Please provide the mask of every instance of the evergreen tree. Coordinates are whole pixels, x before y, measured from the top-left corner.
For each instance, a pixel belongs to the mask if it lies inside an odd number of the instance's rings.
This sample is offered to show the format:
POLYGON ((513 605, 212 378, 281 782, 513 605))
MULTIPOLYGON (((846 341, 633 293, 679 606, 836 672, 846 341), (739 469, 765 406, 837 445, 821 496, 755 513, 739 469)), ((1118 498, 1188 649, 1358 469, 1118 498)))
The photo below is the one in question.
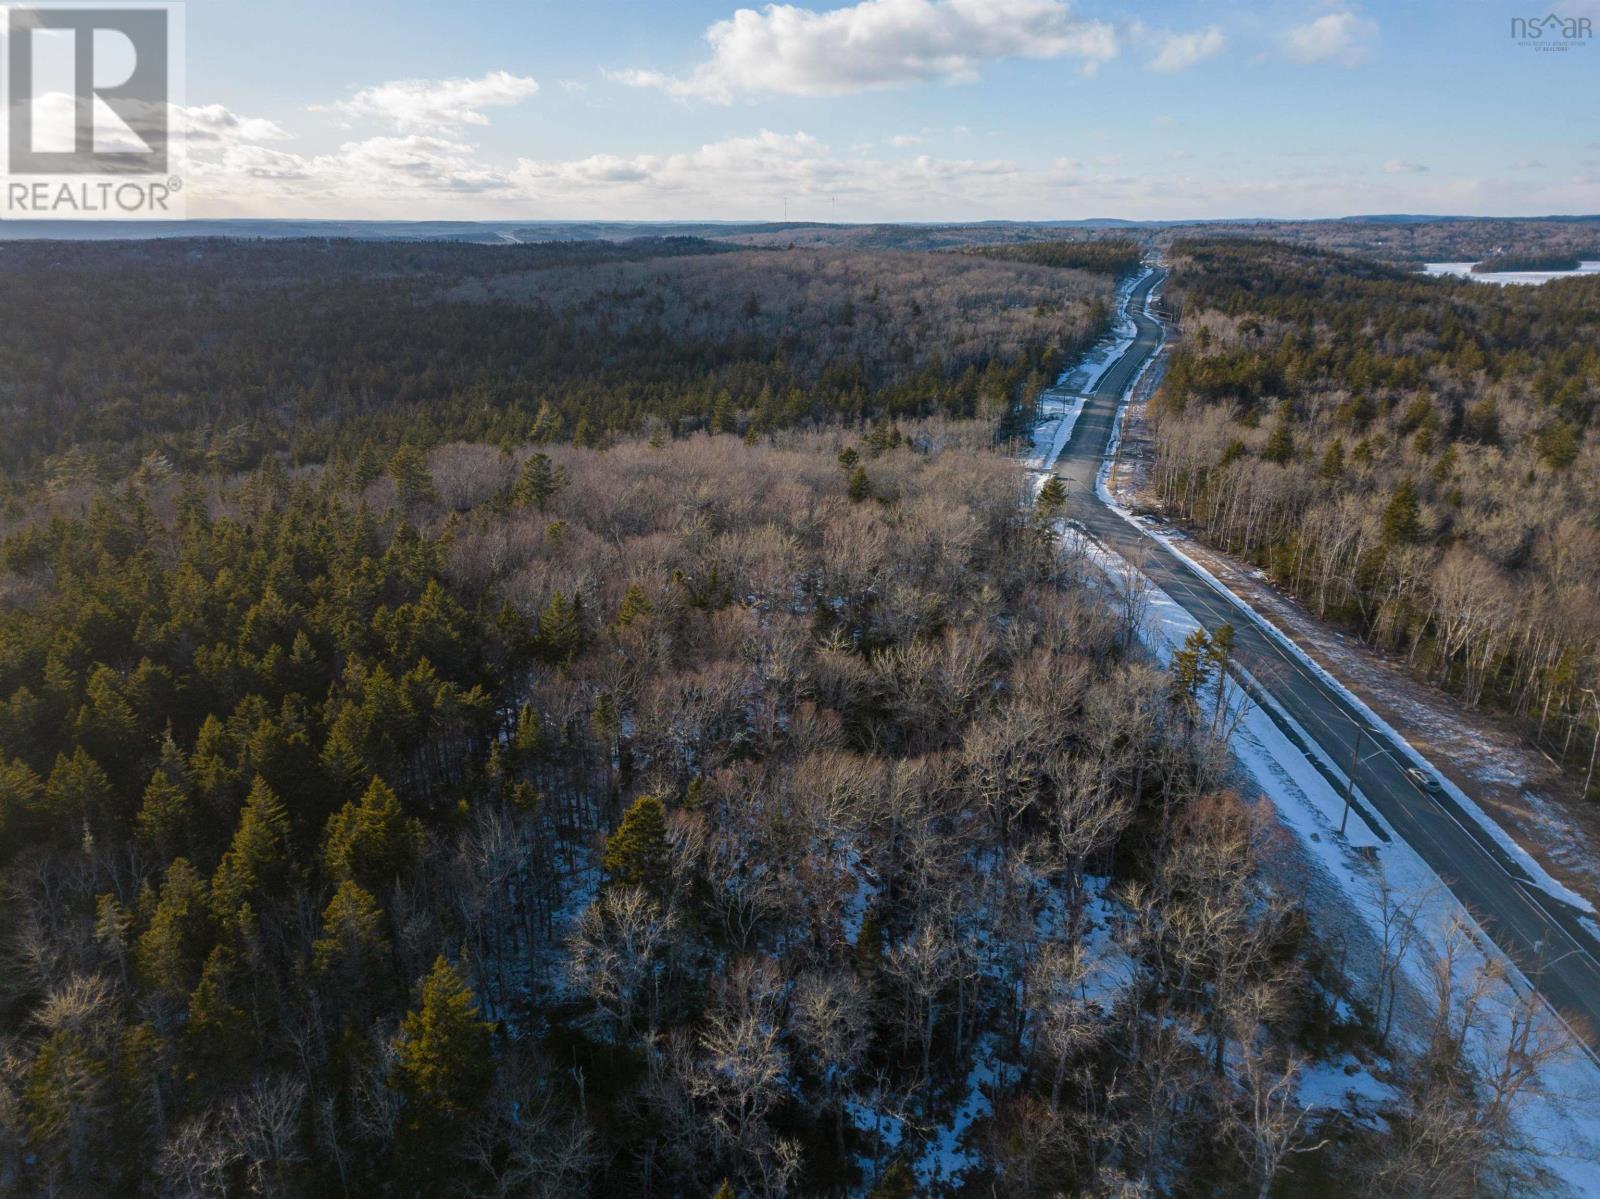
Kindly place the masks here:
POLYGON ((569 664, 582 648, 583 632, 579 610, 576 602, 559 591, 553 591, 538 621, 538 639, 542 655, 547 661, 557 664, 569 664))
POLYGON ((396 494, 402 507, 410 508, 429 503, 436 503, 438 499, 423 453, 414 446, 407 444, 398 448, 387 465, 387 471, 396 488, 396 494))
POLYGON ((1540 455, 1547 465, 1556 470, 1564 470, 1572 465, 1577 459, 1580 447, 1578 436, 1573 426, 1564 420, 1557 419, 1541 431, 1536 438, 1540 455))
POLYGON ((1322 478, 1330 481, 1338 479, 1343 475, 1345 467, 1343 439, 1336 437, 1329 445, 1323 456, 1319 472, 1322 478))
POLYGON ((191 1082, 213 1085, 231 1076, 248 1055, 248 1028, 245 1011, 236 1001, 245 982, 239 978, 237 957, 231 949, 220 944, 212 948, 201 970, 199 981, 189 998, 185 1038, 192 1065, 191 1082))
POLYGON ((872 493, 872 487, 864 466, 857 465, 851 473, 849 479, 847 493, 849 500, 854 503, 859 503, 871 497, 872 493))
POLYGON ((329 873, 335 879, 358 882, 372 890, 381 890, 408 876, 421 850, 423 834, 419 822, 407 818, 394 791, 374 775, 359 802, 348 802, 328 820, 322 854, 329 873))
POLYGON ((152 775, 144 791, 141 806, 136 819, 137 832, 143 841, 164 851, 180 841, 186 832, 192 818, 191 801, 179 788, 165 769, 158 767, 152 775))
POLYGON ((1053 521, 1061 515, 1065 508, 1068 496, 1066 485, 1058 475, 1051 474, 1040 489, 1035 502, 1035 510, 1040 519, 1046 522, 1053 521))
POLYGON ((912 1171, 900 1160, 896 1160, 886 1171, 871 1191, 868 1199, 912 1199, 916 1194, 916 1178, 912 1171))
POLYGON ((319 974, 339 974, 351 987, 358 987, 375 972, 376 965, 389 953, 389 943, 384 935, 384 915, 375 898, 352 880, 347 879, 341 883, 323 912, 321 935, 313 942, 313 966, 319 974))
POLYGON ((271 893, 287 868, 289 820, 281 802, 259 774, 253 784, 228 851, 223 855, 212 881, 212 910, 219 923, 228 923, 242 904, 253 897, 271 893))
POLYGON ((1196 628, 1189 633, 1182 647, 1173 653, 1171 666, 1173 695, 1182 705, 1191 705, 1211 678, 1214 662, 1210 639, 1204 630, 1196 628))
POLYGON ((1381 525, 1384 543, 1389 545, 1413 544, 1421 540, 1420 505, 1415 486, 1411 480, 1403 480, 1382 513, 1381 525))
POLYGON ((617 628, 625 629, 652 613, 653 607, 644 589, 636 580, 629 583, 616 615, 614 623, 617 628))
POLYGON ((404 1120, 411 1135, 422 1138, 428 1148, 447 1147, 457 1123, 472 1112, 485 1095, 492 1076, 490 1052, 493 1024, 481 1019, 471 991, 454 966, 440 955, 422 984, 419 1005, 404 1017, 397 1040, 394 1070, 395 1087, 405 1103, 404 1120))
POLYGON ((1286 464, 1294 459, 1296 450, 1293 435, 1287 422, 1280 419, 1275 425, 1266 442, 1262 456, 1266 461, 1277 464, 1286 464))
POLYGON ((46 801, 57 833, 71 837, 92 825, 108 823, 111 791, 110 782, 105 772, 81 745, 77 745, 70 756, 58 754, 46 787, 46 801))
POLYGON ((853 955, 855 967, 863 982, 871 986, 878 980, 882 966, 885 948, 883 930, 875 907, 869 907, 864 914, 857 936, 853 955))
POLYGON ((0 861, 5 860, 7 847, 21 844, 23 830, 32 823, 41 809, 46 790, 45 784, 28 764, 20 759, 6 760, 0 757, 0 861))
POLYGON ((533 506, 541 513, 545 511, 548 503, 566 484, 565 471, 553 464, 548 455, 542 452, 535 452, 525 463, 513 495, 514 502, 522 507, 533 506))
POLYGON ((616 831, 607 838, 602 855, 602 866, 614 882, 641 887, 657 898, 664 898, 669 870, 665 809, 661 799, 652 795, 643 795, 633 802, 616 831))
POLYGON ((186 859, 179 857, 170 863, 145 931, 139 938, 136 953, 141 978, 152 988, 182 997, 189 993, 203 953, 212 939, 205 883, 186 859))
POLYGON ((560 421, 547 403, 542 400, 529 434, 529 441, 537 445, 549 444, 560 434, 560 421))

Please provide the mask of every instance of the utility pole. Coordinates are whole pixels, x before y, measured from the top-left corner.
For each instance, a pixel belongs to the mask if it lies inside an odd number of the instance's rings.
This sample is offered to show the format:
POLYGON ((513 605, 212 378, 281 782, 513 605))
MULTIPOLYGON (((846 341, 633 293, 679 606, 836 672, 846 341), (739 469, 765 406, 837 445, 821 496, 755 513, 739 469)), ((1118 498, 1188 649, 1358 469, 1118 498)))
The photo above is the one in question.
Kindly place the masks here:
POLYGON ((1357 724, 1357 736, 1352 754, 1351 765, 1347 777, 1347 784, 1345 794, 1345 803, 1339 831, 1342 838, 1345 834, 1348 818, 1352 804, 1356 772, 1359 764, 1361 744, 1365 733, 1365 726, 1357 724))

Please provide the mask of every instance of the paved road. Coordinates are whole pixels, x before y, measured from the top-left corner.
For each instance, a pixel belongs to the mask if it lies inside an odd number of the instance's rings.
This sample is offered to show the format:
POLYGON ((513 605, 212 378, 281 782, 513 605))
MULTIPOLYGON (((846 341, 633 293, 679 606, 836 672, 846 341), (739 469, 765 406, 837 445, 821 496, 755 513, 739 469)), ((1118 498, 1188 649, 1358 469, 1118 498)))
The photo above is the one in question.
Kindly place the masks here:
MULTIPOLYGON (((1153 270, 1133 289, 1126 308, 1138 327, 1136 341, 1097 383, 1053 469, 1069 483, 1068 516, 1109 549, 1126 555, 1138 549, 1150 580, 1210 630, 1228 622, 1236 629, 1235 660, 1342 770, 1361 753, 1355 773, 1358 805, 1352 821, 1369 805, 1438 874, 1504 952, 1515 961, 1594 1054, 1600 1044, 1600 946, 1572 908, 1533 886, 1524 870, 1436 782, 1408 773, 1413 762, 1341 695, 1170 550, 1098 500, 1094 483, 1105 454, 1119 401, 1136 374, 1161 343, 1161 326, 1144 311, 1148 296, 1164 275, 1153 270)), ((1304 740, 1289 723, 1272 713, 1296 744, 1304 740)), ((1342 793, 1345 780, 1324 768, 1312 759, 1342 793)), ((1379 822, 1368 822, 1386 840, 1379 822)))

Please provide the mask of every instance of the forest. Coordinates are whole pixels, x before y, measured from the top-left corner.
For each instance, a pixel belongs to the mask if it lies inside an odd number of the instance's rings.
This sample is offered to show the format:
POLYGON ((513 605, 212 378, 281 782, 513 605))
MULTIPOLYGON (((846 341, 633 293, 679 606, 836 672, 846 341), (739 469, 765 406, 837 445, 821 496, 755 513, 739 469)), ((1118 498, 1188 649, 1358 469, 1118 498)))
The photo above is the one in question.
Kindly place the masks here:
POLYGON ((326 462, 332 452, 409 443, 425 447, 465 436, 510 445, 530 439, 599 444, 612 436, 724 426, 736 408, 759 430, 878 415, 996 419, 1033 391, 1106 323, 1109 275, 940 254, 740 250, 678 238, 497 247, 425 242, 283 241, 17 242, 0 251, 0 350, 9 366, 0 399, 10 432, 0 454, 8 482, 42 478, 55 488, 110 482, 143 462, 156 469, 239 471, 277 454, 294 463, 326 462))
POLYGON ((1500 712, 1592 788, 1600 677, 1600 631, 1592 617, 1600 601, 1600 457, 1594 426, 1600 399, 1600 280, 1559 280, 1539 287, 1491 287, 1471 281, 1424 279, 1357 259, 1265 242, 1196 240, 1177 243, 1172 295, 1183 311, 1182 339, 1154 408, 1157 445, 1155 481, 1160 500, 1214 542, 1265 568, 1319 615, 1342 622, 1470 703, 1500 712))
MULTIPOLYGON (((715 256, 694 245, 538 248, 176 244, 5 250, 64 327, 17 370, 11 509, 0 559, 0 1192, 27 1196, 818 1195, 1462 1195, 1536 1186, 1514 1117, 1553 1041, 1528 1008, 1501 1040, 1464 995, 1491 982, 1447 961, 1417 1003, 1431 1032, 1418 1047, 1390 1036, 1401 999, 1392 957, 1359 989, 1339 968, 1350 947, 1314 929, 1269 808, 1236 791, 1208 679, 1227 666, 1226 633, 1198 639, 1167 672, 1142 651, 1138 594, 1116 595, 1060 535, 1058 498, 996 445, 997 425, 1025 420, 1030 382, 1098 329, 1113 275, 969 257, 715 256), (801 317, 847 302, 903 338, 793 329, 758 276, 776 264, 801 317), (1301 1081, 1348 1061, 1381 1074, 1393 1096, 1378 1119, 1334 1085, 1318 1107, 1299 1102, 1301 1081), (766 371, 824 386, 788 420, 762 411, 766 371), (139 294, 145 305, 91 334, 64 309, 139 294), (607 371, 652 365, 638 390, 601 402, 607 371), (201 452, 218 431, 244 424, 241 459, 201 452), (988 317, 962 305, 988 287, 1019 301, 988 317), (962 331, 971 361, 940 359, 939 329, 962 331), (534 362, 500 392, 448 395, 534 362), (823 384, 835 353, 853 360, 849 389, 823 384), (885 298, 912 271, 918 295, 885 298)), ((1420 551, 1435 515, 1430 492, 1406 530, 1420 551)), ((1412 287, 1377 269, 1350 286, 1412 287)))

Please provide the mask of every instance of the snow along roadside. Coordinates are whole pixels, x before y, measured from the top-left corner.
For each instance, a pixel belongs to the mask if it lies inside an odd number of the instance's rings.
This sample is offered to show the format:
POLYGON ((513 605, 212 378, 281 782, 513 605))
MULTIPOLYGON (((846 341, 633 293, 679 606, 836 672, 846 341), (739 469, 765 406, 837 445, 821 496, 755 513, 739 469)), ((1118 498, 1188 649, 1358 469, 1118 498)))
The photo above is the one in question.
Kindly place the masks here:
MULTIPOLYGON (((1424 898, 1414 939, 1402 965, 1403 975, 1415 993, 1428 993, 1430 958, 1453 924, 1470 931, 1472 950, 1457 959, 1460 964, 1498 962, 1505 980, 1485 997, 1485 1009, 1495 1015, 1476 1027, 1469 1040, 1474 1056, 1494 1060, 1519 998, 1533 990, 1528 980, 1497 947, 1422 858, 1397 835, 1375 862, 1357 851, 1371 840, 1359 835, 1360 821, 1351 821, 1345 837, 1337 832, 1343 816, 1343 796, 1277 722, 1240 687, 1225 692, 1224 712, 1229 748, 1237 764, 1271 802, 1281 824, 1294 836, 1305 861, 1339 892, 1368 935, 1381 944, 1385 932, 1379 879, 1386 879, 1392 894, 1424 898)), ((1514 1117, 1543 1164, 1577 1195, 1600 1195, 1600 1152, 1596 1152, 1594 1113, 1600 1105, 1600 1072, 1575 1037, 1572 1050, 1543 1068, 1540 1081, 1514 1117)), ((1165 666, 1198 623, 1190 613, 1118 555, 1069 528, 1062 541, 1091 561, 1117 590, 1142 586, 1149 606, 1138 634, 1148 650, 1165 666)), ((1338 1107, 1344 1091, 1330 1090, 1307 1074, 1298 1102, 1316 1107, 1318 1096, 1338 1107)), ((1377 1093, 1385 1084, 1370 1085, 1360 1077, 1337 1082, 1377 1093)), ((1399 1027, 1396 1034, 1420 1048, 1421 1038, 1399 1027)), ((1346 962, 1354 985, 1359 966, 1346 962)), ((1546 1004, 1543 1009, 1560 1021, 1560 1014, 1546 1004)))
MULTIPOLYGON (((1460 809, 1522 869, 1529 883, 1557 901, 1592 915, 1596 910, 1589 901, 1556 880, 1484 810, 1444 774, 1440 772, 1391 725, 1272 622, 1266 619, 1182 547, 1180 541, 1162 529, 1150 527, 1110 490, 1110 475, 1120 447, 1123 422, 1132 393, 1165 344, 1165 327, 1161 342, 1120 397, 1107 450, 1096 478, 1096 493, 1100 501, 1145 535, 1161 543, 1239 611, 1338 694, 1412 764, 1438 783, 1460 809)), ((1155 295, 1154 289, 1146 303, 1146 314, 1155 295)))

